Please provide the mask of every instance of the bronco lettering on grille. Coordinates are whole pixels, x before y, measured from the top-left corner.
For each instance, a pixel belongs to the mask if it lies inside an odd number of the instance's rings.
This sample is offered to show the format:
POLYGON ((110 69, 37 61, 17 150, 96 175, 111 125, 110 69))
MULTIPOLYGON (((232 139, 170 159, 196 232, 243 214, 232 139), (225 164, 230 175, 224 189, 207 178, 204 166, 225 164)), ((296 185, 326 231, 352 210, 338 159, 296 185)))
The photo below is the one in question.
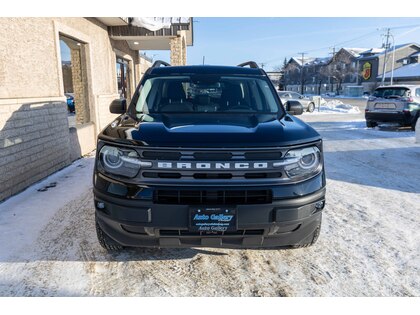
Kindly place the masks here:
POLYGON ((199 162, 195 163, 185 162, 180 162, 176 163, 170 162, 157 162, 157 168, 166 169, 193 169, 191 168, 200 169, 268 169, 268 162, 255 162, 251 163, 245 162, 232 163, 228 162, 199 162))

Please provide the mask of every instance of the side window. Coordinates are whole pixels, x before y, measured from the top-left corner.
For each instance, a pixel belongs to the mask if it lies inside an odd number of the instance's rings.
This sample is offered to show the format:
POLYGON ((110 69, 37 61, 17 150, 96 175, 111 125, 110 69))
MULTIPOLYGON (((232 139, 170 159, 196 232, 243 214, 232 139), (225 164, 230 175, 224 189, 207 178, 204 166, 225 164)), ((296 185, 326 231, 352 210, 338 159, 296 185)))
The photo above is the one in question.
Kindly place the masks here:
POLYGON ((415 96, 418 97, 420 97, 420 88, 417 88, 415 92, 415 96))

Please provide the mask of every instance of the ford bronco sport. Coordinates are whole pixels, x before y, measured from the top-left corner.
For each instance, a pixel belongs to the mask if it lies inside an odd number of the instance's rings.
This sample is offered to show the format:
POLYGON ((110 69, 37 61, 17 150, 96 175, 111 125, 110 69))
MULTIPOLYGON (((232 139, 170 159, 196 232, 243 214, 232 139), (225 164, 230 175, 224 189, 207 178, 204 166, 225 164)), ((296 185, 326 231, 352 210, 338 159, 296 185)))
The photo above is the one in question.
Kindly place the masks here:
POLYGON ((318 239, 325 200, 326 185, 321 137, 316 131, 292 115, 302 113, 302 104, 292 101, 282 104, 271 82, 264 71, 254 62, 247 62, 236 67, 224 66, 171 66, 158 60, 145 74, 138 86, 129 105, 123 100, 114 100, 110 106, 110 112, 122 114, 99 134, 94 175, 94 199, 96 211, 96 231, 100 243, 106 250, 119 250, 125 247, 216 247, 239 248, 279 247, 295 248, 312 245, 318 239))

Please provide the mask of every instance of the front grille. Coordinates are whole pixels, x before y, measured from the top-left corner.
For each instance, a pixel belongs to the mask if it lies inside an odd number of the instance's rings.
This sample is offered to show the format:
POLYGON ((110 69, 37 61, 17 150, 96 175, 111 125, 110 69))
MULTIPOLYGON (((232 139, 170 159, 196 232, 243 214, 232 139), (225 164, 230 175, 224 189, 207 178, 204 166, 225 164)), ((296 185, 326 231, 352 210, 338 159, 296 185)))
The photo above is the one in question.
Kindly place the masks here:
POLYGON ((142 175, 146 178, 153 178, 172 179, 178 179, 182 177, 183 176, 179 173, 160 172, 143 172, 142 175))
POLYGON ((282 158, 287 151, 287 149, 275 149, 271 150, 263 149, 227 149, 223 151, 204 149, 200 150, 190 149, 181 149, 177 150, 163 149, 164 150, 147 149, 139 150, 141 154, 141 157, 147 160, 157 160, 178 161, 182 160, 189 161, 200 161, 242 161, 246 160, 250 161, 259 160, 257 161, 277 160, 282 158))
POLYGON ((247 179, 253 179, 270 178, 279 178, 283 175, 282 174, 281 172, 269 172, 265 173, 247 173, 243 176, 247 179))
POLYGON ((282 152, 278 151, 280 152, 246 152, 244 155, 247 160, 277 160, 282 158, 282 152))
POLYGON ((196 173, 192 176, 196 179, 230 179, 232 178, 232 174, 228 173, 196 173))
POLYGON ((160 149, 152 148, 139 148, 138 153, 143 160, 149 162, 151 166, 142 169, 139 175, 146 183, 155 183, 161 185, 165 182, 170 182, 181 181, 190 185, 204 182, 215 183, 226 182, 226 184, 259 182, 257 181, 268 180, 272 182, 285 182, 287 178, 282 171, 282 169, 274 166, 275 162, 283 160, 288 148, 231 148, 215 149, 177 148, 164 148, 160 149))
POLYGON ((145 178, 156 179, 179 179, 212 180, 235 179, 274 179, 283 177, 281 172, 249 172, 242 174, 235 174, 234 171, 230 172, 225 172, 221 173, 211 172, 203 173, 185 172, 181 173, 177 172, 148 171, 147 171, 143 171, 141 175, 145 178))
POLYGON ((160 204, 175 204, 194 205, 198 204, 211 205, 229 205, 252 204, 264 204, 272 202, 272 190, 163 190, 157 189, 154 194, 154 202, 160 204))
POLYGON ((159 230, 160 236, 235 236, 258 235, 263 235, 265 230, 261 229, 248 229, 246 230, 242 230, 223 232, 218 232, 198 231, 176 230, 159 230))
POLYGON ((201 161, 227 161, 232 159, 232 153, 230 152, 194 152, 193 155, 194 159, 201 161))
POLYGON ((181 156, 181 154, 180 152, 170 151, 144 151, 142 152, 142 156, 144 159, 151 160, 180 160, 181 156))

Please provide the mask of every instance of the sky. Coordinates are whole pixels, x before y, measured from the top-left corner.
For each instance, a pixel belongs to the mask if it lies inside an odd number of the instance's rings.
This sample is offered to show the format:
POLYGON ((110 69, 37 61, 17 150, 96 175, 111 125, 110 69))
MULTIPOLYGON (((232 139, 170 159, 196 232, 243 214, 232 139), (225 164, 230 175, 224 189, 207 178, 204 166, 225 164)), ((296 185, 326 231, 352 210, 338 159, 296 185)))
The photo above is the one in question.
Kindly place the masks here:
MULTIPOLYGON (((381 47, 384 39, 385 28, 390 27, 396 44, 412 42, 420 43, 420 18, 385 18, 381 17, 365 18, 274 18, 210 18, 194 17, 194 45, 189 47, 187 51, 187 64, 202 64, 204 55, 205 64, 230 65, 236 65, 245 61, 252 60, 263 65, 265 70, 270 71, 277 66, 281 66, 285 58, 297 56, 302 52, 306 52, 308 57, 327 57, 336 46, 336 51, 342 47, 359 47, 364 48, 381 47)), ((169 51, 144 51, 147 55, 157 59, 169 61, 169 51)))

